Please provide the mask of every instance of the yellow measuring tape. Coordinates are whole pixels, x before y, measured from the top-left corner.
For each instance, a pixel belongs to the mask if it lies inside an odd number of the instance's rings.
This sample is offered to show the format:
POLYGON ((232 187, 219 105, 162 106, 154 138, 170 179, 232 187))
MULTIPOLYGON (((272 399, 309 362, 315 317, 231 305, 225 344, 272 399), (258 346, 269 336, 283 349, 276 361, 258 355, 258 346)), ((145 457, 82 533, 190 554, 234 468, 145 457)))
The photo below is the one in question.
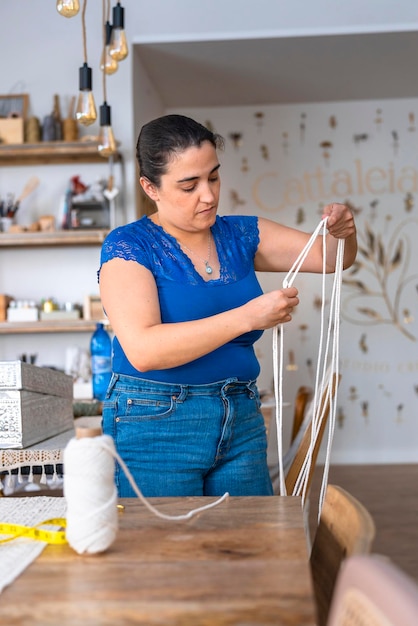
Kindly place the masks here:
POLYGON ((0 543, 4 543, 9 542, 21 537, 25 537, 31 539, 45 542, 49 544, 66 544, 67 542, 65 530, 60 530, 56 531, 43 529, 42 526, 52 525, 64 528, 66 527, 66 518, 52 518, 39 523, 35 526, 27 526, 15 524, 1 523, 0 521, 0 535, 12 535, 5 539, 0 539, 0 543))

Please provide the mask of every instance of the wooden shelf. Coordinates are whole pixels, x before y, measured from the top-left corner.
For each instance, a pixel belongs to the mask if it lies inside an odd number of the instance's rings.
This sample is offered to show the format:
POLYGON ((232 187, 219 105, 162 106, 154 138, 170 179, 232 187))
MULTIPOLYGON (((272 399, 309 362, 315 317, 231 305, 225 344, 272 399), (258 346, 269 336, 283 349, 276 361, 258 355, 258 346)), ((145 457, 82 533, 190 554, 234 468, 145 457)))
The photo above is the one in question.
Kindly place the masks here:
MULTIPOLYGON (((34 144, 12 144, 0 145, 0 166, 35 165, 45 164, 50 165, 54 165, 69 164, 78 162, 89 163, 105 163, 108 159, 102 157, 98 151, 98 142, 84 141, 69 142, 55 141, 53 142, 41 142, 34 144)), ((118 153, 112 157, 114 162, 120 161, 122 156, 118 153)))
POLYGON ((84 246, 98 246, 102 244, 109 230, 95 230, 68 230, 49 232, 44 232, 40 231, 36 232, 10 233, 0 233, 0 248, 35 247, 84 246))
POLYGON ((92 332, 96 329, 96 321, 80 319, 78 320, 62 320, 48 321, 26 322, 0 322, 0 335, 25 334, 59 333, 92 332))
MULTIPOLYGON (((57 142, 42 142, 31 144, 0 145, 0 167, 12 166, 57 165, 77 163, 94 164, 105 164, 110 161, 123 163, 121 154, 118 153, 109 159, 103 158, 98 151, 98 143, 93 141, 57 142)), ((93 246, 101 246, 109 231, 108 229, 86 229, 84 230, 63 230, 52 232, 36 231, 38 232, 4 233, 0 232, 0 251, 15 248, 93 246)), ((93 320, 78 319, 67 320, 66 319, 30 322, 0 322, 0 335, 17 335, 59 333, 93 333, 97 322, 93 320)))

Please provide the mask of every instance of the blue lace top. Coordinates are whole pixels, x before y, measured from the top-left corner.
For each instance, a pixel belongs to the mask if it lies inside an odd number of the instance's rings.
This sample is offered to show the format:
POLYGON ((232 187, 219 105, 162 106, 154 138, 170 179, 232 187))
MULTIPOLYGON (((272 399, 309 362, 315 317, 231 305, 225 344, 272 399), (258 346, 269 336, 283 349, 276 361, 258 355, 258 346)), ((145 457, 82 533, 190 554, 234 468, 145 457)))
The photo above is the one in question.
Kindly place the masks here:
MULTIPOLYGON (((100 267, 114 257, 138 262, 150 270, 154 276, 158 290, 162 323, 172 323, 205 318, 239 306, 262 293, 254 268, 254 257, 259 243, 258 218, 249 216, 217 216, 212 232, 220 263, 220 279, 205 281, 196 271, 190 259, 182 250, 176 240, 146 216, 137 221, 114 229, 106 238, 102 247, 100 267)), ((235 377, 242 381, 255 380, 259 373, 259 364, 252 345, 262 336, 262 331, 253 331, 240 336, 210 353, 189 363, 169 369, 140 372, 130 364, 117 338, 113 342, 113 370, 118 373, 156 381, 183 384, 204 384, 235 377)))

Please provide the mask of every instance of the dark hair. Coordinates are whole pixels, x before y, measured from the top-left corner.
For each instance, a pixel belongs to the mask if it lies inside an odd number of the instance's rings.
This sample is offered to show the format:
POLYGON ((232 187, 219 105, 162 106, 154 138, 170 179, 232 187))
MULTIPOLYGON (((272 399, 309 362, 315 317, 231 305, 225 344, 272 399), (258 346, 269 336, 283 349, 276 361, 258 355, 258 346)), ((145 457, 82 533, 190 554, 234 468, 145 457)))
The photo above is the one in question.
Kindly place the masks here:
POLYGON ((140 175, 145 177, 156 186, 160 187, 161 176, 165 174, 170 157, 175 153, 181 152, 191 147, 199 147, 203 142, 208 141, 217 149, 223 147, 224 143, 223 138, 203 125, 188 117, 176 114, 171 114, 154 119, 143 126, 138 137, 136 152, 140 175))

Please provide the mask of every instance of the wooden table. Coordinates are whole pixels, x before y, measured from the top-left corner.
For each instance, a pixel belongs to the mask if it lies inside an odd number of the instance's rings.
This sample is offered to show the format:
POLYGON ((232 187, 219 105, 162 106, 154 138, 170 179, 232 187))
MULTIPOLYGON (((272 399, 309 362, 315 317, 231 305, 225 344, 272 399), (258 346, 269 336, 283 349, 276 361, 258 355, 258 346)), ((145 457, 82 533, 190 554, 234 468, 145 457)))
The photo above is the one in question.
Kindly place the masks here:
MULTIPOLYGON (((118 537, 106 553, 92 556, 79 556, 68 546, 48 546, 37 560, 11 585, 0 595, 0 623, 16 626, 79 626, 120 626, 130 624, 184 626, 239 626, 273 625, 313 626, 316 620, 300 498, 294 497, 273 497, 233 497, 187 521, 168 521, 158 518, 136 499, 124 499, 120 501, 126 508, 120 512, 118 537)), ((215 498, 155 498, 149 499, 159 510, 171 515, 185 513, 215 498)))

